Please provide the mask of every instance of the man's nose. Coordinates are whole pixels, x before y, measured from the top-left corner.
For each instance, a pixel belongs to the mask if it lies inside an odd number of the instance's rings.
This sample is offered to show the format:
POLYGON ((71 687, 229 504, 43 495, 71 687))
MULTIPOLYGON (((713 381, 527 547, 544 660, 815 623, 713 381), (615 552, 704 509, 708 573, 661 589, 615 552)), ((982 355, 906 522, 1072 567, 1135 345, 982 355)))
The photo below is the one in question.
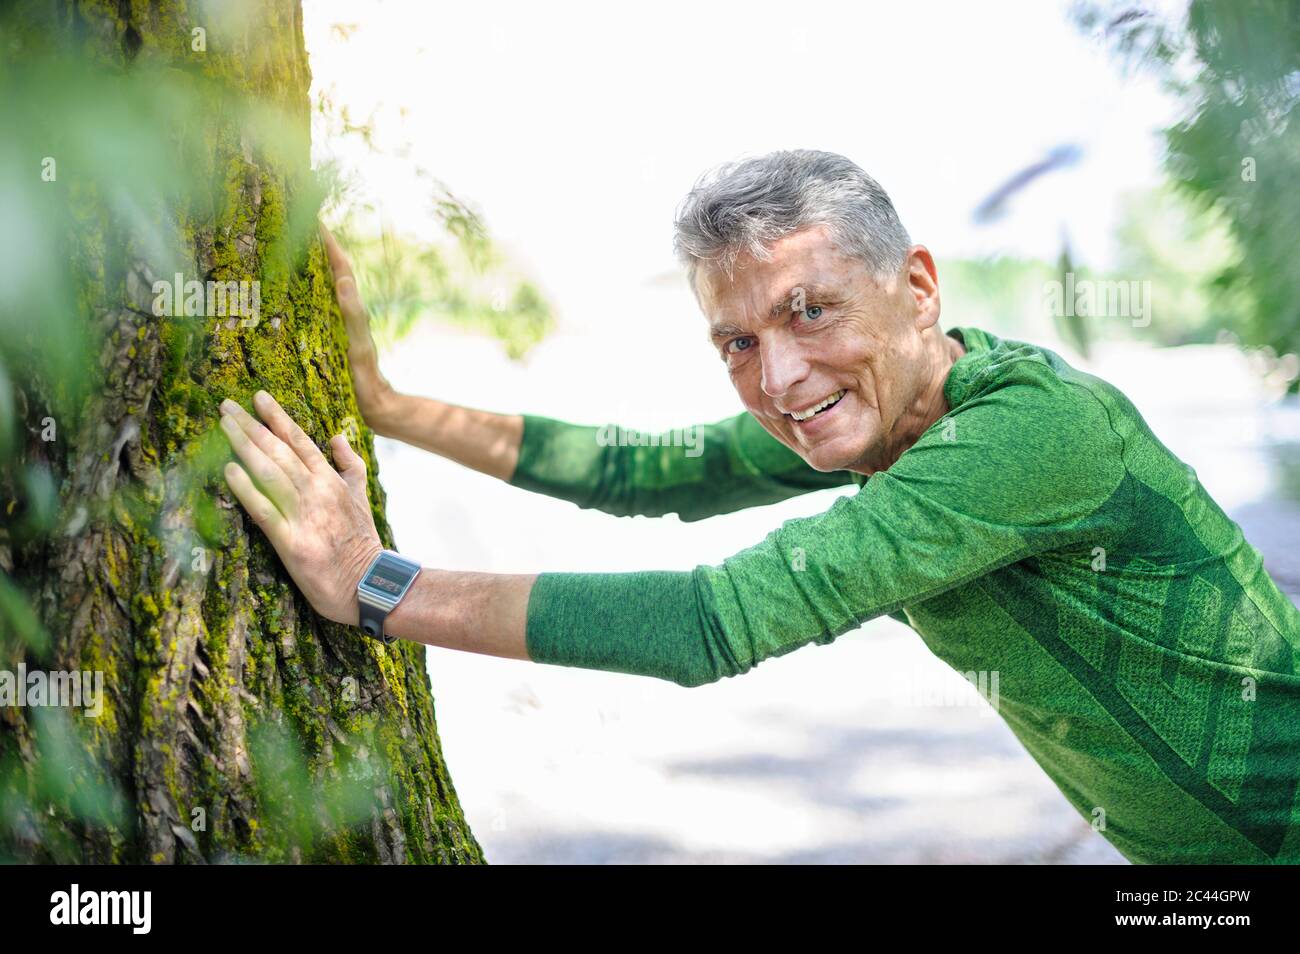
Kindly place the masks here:
POLYGON ((764 343, 760 341, 760 355, 762 371, 762 390, 770 397, 777 398, 787 393, 808 375, 809 365, 798 344, 784 337, 771 339, 764 343))

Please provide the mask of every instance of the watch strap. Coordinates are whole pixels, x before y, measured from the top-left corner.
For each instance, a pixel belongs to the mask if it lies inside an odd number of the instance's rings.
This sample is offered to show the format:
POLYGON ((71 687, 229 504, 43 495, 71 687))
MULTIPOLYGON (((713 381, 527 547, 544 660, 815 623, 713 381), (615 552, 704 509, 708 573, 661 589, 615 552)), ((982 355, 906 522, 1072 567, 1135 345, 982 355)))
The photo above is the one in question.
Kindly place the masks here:
POLYGON ((390 645, 396 640, 396 636, 385 633, 384 626, 387 612, 364 601, 360 601, 360 626, 369 636, 380 640, 386 645, 390 645))

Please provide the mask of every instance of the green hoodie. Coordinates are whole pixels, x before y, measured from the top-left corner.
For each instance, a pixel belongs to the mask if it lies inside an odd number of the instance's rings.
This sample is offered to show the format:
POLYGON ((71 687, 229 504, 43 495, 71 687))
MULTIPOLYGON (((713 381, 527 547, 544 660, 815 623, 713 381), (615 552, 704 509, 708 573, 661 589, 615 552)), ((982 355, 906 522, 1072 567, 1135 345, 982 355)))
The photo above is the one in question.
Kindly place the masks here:
POLYGON ((1154 435, 1123 393, 1042 348, 965 327, 949 331, 967 347, 944 383, 949 410, 888 469, 867 478, 851 472, 817 473, 745 413, 704 427, 697 446, 622 446, 597 439, 602 429, 527 415, 513 485, 619 515, 675 513, 691 521, 828 487, 860 485, 819 515, 787 521, 758 543, 717 564, 679 572, 541 573, 532 589, 527 616, 527 648, 534 661, 655 676, 693 687, 744 671, 809 643, 824 644, 882 614, 908 622, 932 652, 962 674, 998 679, 995 709, 1082 816, 1134 862, 1300 862, 1300 614, 1264 570, 1260 556, 1184 465, 1154 435))

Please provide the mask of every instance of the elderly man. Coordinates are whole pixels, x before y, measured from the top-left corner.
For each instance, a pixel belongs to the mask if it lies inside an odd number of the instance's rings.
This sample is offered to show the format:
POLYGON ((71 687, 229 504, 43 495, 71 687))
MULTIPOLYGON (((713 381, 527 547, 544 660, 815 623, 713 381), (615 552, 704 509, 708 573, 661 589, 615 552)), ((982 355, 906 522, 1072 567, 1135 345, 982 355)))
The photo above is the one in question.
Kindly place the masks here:
POLYGON ((243 465, 227 464, 226 478, 316 610, 333 621, 428 644, 547 663, 650 675, 692 687, 748 671, 763 660, 836 637, 886 613, 914 628, 934 653, 958 671, 999 674, 998 712, 1078 811, 1131 860, 1143 862, 1268 862, 1300 860, 1300 614, 1264 571, 1260 555, 1117 389, 1044 349, 968 327, 941 331, 938 278, 930 251, 911 242, 885 192, 854 163, 830 153, 793 150, 739 162, 702 178, 678 212, 675 240, 716 348, 746 412, 703 428, 703 453, 667 443, 630 446, 597 439, 601 429, 530 415, 500 415, 395 393, 381 375, 348 262, 327 234, 359 406, 376 433, 411 443, 518 486, 619 515, 673 513, 692 521, 826 487, 858 486, 818 516, 792 520, 732 558, 687 572, 487 574, 425 569, 411 583, 396 555, 382 554, 366 497, 364 465, 340 434, 332 442, 338 473, 265 391, 253 403, 269 431, 231 400, 223 403, 223 424, 243 465))

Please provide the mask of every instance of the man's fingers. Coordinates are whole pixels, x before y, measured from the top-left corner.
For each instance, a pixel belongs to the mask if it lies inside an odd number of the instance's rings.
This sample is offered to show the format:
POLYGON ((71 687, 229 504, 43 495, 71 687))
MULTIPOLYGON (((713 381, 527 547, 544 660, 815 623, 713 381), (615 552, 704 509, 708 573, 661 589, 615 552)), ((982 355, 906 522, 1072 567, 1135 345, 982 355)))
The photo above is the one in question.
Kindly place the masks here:
POLYGON ((254 405, 262 419, 275 435, 291 449, 308 471, 317 472, 329 471, 328 463, 323 455, 311 439, 267 391, 259 390, 253 396, 254 405))
POLYGON ((361 299, 356 281, 349 264, 341 249, 322 224, 322 234, 328 236, 326 243, 334 273, 335 296, 344 320, 348 341, 348 357, 354 368, 367 366, 374 358, 375 350, 370 330, 370 317, 361 299))
POLYGON ((341 311, 347 323, 349 334, 354 334, 357 330, 368 326, 368 314, 361 300, 355 279, 351 274, 336 279, 335 284, 336 297, 341 311))
POLYGON ((352 273, 348 259, 333 235, 323 223, 318 223, 327 254, 335 279, 345 276, 351 277, 352 273))
POLYGON ((331 438, 331 446, 334 458, 340 474, 348 485, 354 492, 359 491, 365 496, 367 483, 365 461, 350 445, 344 434, 338 434, 331 438))
MULTIPOLYGON (((232 400, 228 399, 220 405, 225 416, 231 418, 255 446, 284 473, 295 487, 303 487, 312 474, 296 452, 279 436, 271 431, 232 400)), ((261 481, 263 475, 254 469, 254 476, 261 481)))
MULTIPOLYGON (((221 426, 231 443, 234 450, 254 479, 265 489, 267 494, 281 512, 289 516, 296 512, 298 491, 293 480, 280 464, 269 456, 253 439, 246 428, 238 419, 236 414, 222 414, 221 426)), ((259 423, 252 421, 253 426, 265 431, 259 423)), ((278 439, 266 431, 269 437, 279 443, 278 439)), ((285 452, 292 456, 292 452, 285 448, 285 452)))
POLYGON ((333 274, 336 296, 342 313, 347 322, 350 339, 356 331, 368 325, 368 315, 360 297, 356 280, 348 259, 341 247, 326 227, 321 223, 320 229, 333 274))
POLYGON ((223 473, 230 488, 255 524, 263 530, 277 550, 282 539, 285 526, 285 519, 273 502, 256 487, 246 471, 237 462, 231 461, 225 465, 223 473))

